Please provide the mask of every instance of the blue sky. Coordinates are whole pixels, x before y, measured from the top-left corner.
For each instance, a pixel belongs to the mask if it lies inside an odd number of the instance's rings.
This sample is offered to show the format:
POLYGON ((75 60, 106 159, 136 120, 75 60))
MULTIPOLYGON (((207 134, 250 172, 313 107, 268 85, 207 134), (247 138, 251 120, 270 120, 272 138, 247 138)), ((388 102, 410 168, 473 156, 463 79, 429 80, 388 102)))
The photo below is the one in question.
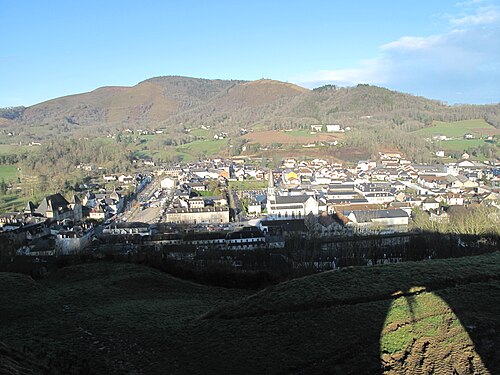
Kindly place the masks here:
POLYGON ((215 1, 154 1, 150 0, 134 1, 50 1, 0 0, 0 106, 29 105, 60 96, 89 91, 101 86, 118 85, 130 86, 153 76, 174 75, 208 78, 256 80, 264 77, 296 83, 310 88, 327 83, 349 86, 364 82, 452 103, 500 103, 500 0, 450 0, 304 1, 215 1))

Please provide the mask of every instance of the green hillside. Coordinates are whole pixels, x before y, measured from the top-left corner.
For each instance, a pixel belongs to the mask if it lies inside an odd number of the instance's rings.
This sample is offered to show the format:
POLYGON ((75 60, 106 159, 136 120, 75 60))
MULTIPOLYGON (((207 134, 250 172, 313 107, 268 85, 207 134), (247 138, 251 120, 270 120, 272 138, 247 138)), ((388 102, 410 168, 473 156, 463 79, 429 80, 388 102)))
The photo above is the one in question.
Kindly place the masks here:
POLYGON ((15 166, 5 165, 0 165, 0 180, 3 179, 7 182, 7 181, 11 181, 16 179, 18 175, 18 172, 16 167, 15 166))
MULTIPOLYGON (((107 263, 66 267, 38 282, 21 275, 0 273, 0 315, 2 319, 0 335, 4 344, 13 351, 29 346, 32 356, 59 358, 63 364, 66 358, 78 358, 75 368, 95 373, 186 374, 300 374, 447 373, 471 374, 498 373, 500 366, 500 253, 477 257, 348 269, 323 273, 283 283, 251 295, 247 292, 202 286, 181 280, 142 266, 107 263)), ((29 366, 30 360, 17 356, 17 362, 29 366)))
POLYGON ((417 131, 416 133, 426 136, 436 136, 443 135, 449 137, 456 137, 463 138, 466 133, 470 133, 477 137, 496 133, 496 129, 482 119, 475 119, 471 120, 467 120, 451 122, 436 121, 432 127, 428 127, 417 131))

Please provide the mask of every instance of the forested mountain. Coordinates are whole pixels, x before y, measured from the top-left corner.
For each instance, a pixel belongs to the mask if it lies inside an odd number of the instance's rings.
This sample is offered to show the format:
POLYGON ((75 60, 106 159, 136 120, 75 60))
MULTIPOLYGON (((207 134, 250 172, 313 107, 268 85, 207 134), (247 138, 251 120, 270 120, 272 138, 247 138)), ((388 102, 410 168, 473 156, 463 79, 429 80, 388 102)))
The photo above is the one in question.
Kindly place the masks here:
POLYGON ((473 105, 449 106, 440 102, 368 85, 360 85, 348 88, 337 88, 331 85, 316 89, 310 90, 292 84, 266 79, 256 81, 214 80, 169 76, 148 79, 132 87, 102 87, 90 92, 53 99, 30 107, 7 108, 0 110, 0 124, 4 129, 14 127, 19 132, 33 132, 33 128, 44 127, 44 131, 35 133, 39 138, 57 133, 103 132, 126 127, 135 128, 152 128, 165 127, 173 133, 181 132, 183 128, 205 125, 236 132, 240 127, 281 128, 293 128, 321 123, 341 123, 346 126, 359 127, 366 125, 391 124, 408 131, 431 125, 433 120, 444 120, 448 121, 478 118, 483 118, 495 127, 500 127, 500 105, 473 105))

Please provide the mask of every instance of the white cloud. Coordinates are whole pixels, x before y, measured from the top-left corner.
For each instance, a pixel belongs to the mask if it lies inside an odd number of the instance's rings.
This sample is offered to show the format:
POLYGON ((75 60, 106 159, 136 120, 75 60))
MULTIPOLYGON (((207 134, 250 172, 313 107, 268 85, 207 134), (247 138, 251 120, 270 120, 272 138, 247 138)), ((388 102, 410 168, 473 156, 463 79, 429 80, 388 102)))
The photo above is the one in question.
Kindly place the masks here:
POLYGON ((485 0, 468 0, 466 1, 460 2, 456 4, 457 6, 462 7, 468 7, 483 3, 484 3, 485 0))
POLYGON ((344 86, 353 85, 360 83, 375 84, 383 84, 385 81, 385 75, 383 65, 383 61, 379 59, 361 61, 356 68, 343 69, 323 70, 291 79, 291 81, 307 86, 319 84, 326 82, 333 83, 344 86))
POLYGON ((470 14, 457 17, 450 20, 451 25, 463 27, 468 26, 485 25, 492 24, 500 20, 500 11, 495 7, 483 7, 476 10, 476 14, 470 14))
MULTIPOLYGON (((358 62, 354 67, 327 70, 323 70, 290 80, 308 87, 315 87, 329 83, 345 86, 349 86, 361 83, 375 84, 402 91, 430 97, 454 103, 458 102, 483 103, 500 102, 500 93, 497 88, 500 84, 500 32, 500 14, 499 7, 469 9, 469 13, 450 18, 449 31, 441 34, 428 36, 405 36, 380 46, 379 55, 371 59, 358 62)), ((468 6, 476 5, 479 1, 468 1, 468 6)))
POLYGON ((439 43, 443 39, 443 35, 435 35, 427 37, 422 37, 406 36, 394 41, 383 45, 379 48, 383 50, 400 49, 415 50, 422 49, 426 49, 431 47, 439 43))

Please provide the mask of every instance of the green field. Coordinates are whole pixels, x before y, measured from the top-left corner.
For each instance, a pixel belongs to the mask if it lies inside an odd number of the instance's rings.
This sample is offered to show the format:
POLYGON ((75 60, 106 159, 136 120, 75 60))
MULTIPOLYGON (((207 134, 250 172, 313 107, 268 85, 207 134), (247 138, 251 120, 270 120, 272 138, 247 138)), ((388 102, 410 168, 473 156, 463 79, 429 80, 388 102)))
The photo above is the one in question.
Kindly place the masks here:
POLYGON ((452 138, 462 137, 467 133, 471 133, 476 137, 485 136, 498 133, 497 129, 487 123, 482 119, 478 119, 474 120, 468 120, 453 122, 434 121, 434 126, 418 130, 413 133, 425 136, 433 136, 442 135, 452 138))
POLYGON ((177 147, 177 151, 182 154, 187 154, 196 157, 200 155, 207 155, 205 156, 213 155, 217 155, 220 151, 228 146, 228 139, 218 140, 214 139, 212 140, 200 140, 196 141, 177 147))
POLYGON ((268 186, 268 182, 264 180, 265 181, 253 180, 246 180, 244 181, 229 181, 229 187, 235 190, 246 190, 259 189, 263 189, 267 187, 268 186))
POLYGON ((17 167, 8 165, 0 165, 0 180, 3 179, 7 182, 10 181, 15 181, 18 176, 18 174, 17 167))
POLYGON ((460 151, 464 151, 468 149, 469 148, 474 148, 482 146, 486 144, 489 144, 494 145, 494 143, 489 143, 484 140, 480 139, 472 139, 468 140, 464 139, 462 140, 458 140, 442 141, 439 146, 445 150, 460 151))
POLYGON ((8 144, 0 144, 0 155, 3 154, 18 154, 24 152, 32 151, 33 150, 37 148, 35 146, 35 148, 27 146, 14 145, 8 144))
MULTIPOLYGON (((83 369, 91 368, 93 373, 121 374, 126 373, 161 374, 306 374, 438 373, 499 373, 500 367, 500 267, 500 253, 464 258, 347 269, 322 273, 278 284, 256 293, 197 285, 142 266, 109 262, 66 267, 37 282, 24 275, 0 273, 0 291, 1 341, 13 351, 28 347, 38 366, 62 367, 71 362, 72 371, 51 373, 87 373, 83 369)), ((27 364, 22 355, 10 355, 11 363, 27 364)))
POLYGON ((0 196, 0 213, 11 211, 18 211, 24 209, 25 204, 27 199, 23 197, 21 197, 15 194, 7 194, 9 195, 0 196))
POLYGON ((208 138, 210 133, 210 131, 206 129, 198 128, 196 129, 192 129, 189 134, 193 136, 205 138, 208 138))

